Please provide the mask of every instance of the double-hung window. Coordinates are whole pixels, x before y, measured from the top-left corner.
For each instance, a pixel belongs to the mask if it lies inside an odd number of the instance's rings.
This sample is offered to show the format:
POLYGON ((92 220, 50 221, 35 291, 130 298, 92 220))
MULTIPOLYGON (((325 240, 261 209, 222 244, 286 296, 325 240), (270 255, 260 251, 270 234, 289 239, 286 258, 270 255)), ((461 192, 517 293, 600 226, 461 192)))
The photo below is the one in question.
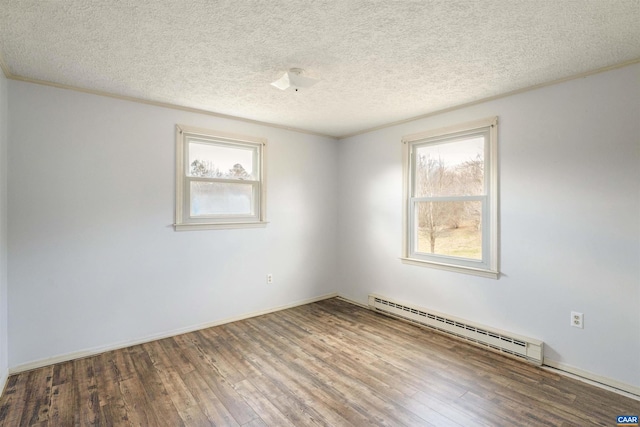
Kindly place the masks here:
POLYGON ((179 125, 176 128, 176 230, 253 227, 265 225, 265 203, 264 158, 266 143, 265 139, 221 133, 179 125))
POLYGON ((404 225, 403 262, 497 278, 499 274, 498 269, 498 192, 497 147, 497 117, 443 129, 403 137, 404 183, 404 225))

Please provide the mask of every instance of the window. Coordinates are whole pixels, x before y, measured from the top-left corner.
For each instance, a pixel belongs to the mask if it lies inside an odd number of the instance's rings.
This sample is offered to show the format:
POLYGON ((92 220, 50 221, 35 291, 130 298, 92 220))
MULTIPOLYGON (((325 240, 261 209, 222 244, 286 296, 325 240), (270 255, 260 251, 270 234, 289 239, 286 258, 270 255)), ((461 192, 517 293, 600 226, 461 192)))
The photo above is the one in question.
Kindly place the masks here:
POLYGON ((444 129, 403 137, 404 167, 404 225, 403 262, 490 277, 498 278, 498 193, 497 170, 497 117, 444 129))
POLYGON ((253 227, 266 225, 265 217, 264 156, 266 141, 258 138, 226 134, 178 125, 176 129, 176 221, 175 230, 253 227))

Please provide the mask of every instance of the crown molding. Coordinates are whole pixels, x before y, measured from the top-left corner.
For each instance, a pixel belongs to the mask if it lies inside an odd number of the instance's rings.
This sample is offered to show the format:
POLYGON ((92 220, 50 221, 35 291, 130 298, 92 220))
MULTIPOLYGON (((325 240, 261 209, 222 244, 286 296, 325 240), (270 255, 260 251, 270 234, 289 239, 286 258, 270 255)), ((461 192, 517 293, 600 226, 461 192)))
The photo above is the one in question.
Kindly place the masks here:
POLYGON ((411 122, 458 110, 483 103, 492 101, 527 92, 569 81, 586 77, 640 63, 640 57, 631 60, 543 83, 480 99, 466 103, 381 125, 339 136, 322 133, 299 128, 224 114, 201 109, 183 106, 175 104, 144 99, 74 86, 19 76, 11 73, 0 52, 0 68, 7 79, 48 86, 117 99, 149 105, 206 115, 279 129, 340 140, 411 122))
POLYGON ((64 84, 41 80, 10 74, 8 76, 3 66, 3 69, 8 79, 18 81, 47 86, 79 92, 133 102, 160 107, 200 114, 263 126, 317 136, 338 140, 336 136, 294 127, 283 125, 230 115, 215 112, 207 110, 178 105, 170 103, 144 99, 130 96, 122 95, 64 84))

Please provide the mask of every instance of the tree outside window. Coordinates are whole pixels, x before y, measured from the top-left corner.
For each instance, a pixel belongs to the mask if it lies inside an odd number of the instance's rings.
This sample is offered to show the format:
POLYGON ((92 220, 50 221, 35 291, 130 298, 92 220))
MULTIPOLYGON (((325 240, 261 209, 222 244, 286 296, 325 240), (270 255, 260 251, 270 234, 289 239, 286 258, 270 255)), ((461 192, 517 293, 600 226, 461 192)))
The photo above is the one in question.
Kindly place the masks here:
POLYGON ((405 171, 406 186, 405 203, 405 259, 421 261, 429 263, 497 272, 497 189, 496 150, 497 120, 493 119, 448 130, 407 137, 403 140, 406 152, 405 171))

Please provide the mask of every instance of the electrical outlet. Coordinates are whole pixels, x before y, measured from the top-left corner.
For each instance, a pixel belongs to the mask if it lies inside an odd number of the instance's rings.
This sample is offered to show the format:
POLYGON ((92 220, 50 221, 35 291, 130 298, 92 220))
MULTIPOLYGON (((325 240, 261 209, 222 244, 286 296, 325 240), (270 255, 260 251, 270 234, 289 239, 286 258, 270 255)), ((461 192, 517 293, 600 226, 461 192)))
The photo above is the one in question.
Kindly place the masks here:
POLYGON ((271 274, 267 274, 267 284, 272 284, 273 282, 273 275, 271 274))
POLYGON ((583 313, 575 312, 571 312, 571 326, 582 329, 584 328, 583 317, 583 313))

